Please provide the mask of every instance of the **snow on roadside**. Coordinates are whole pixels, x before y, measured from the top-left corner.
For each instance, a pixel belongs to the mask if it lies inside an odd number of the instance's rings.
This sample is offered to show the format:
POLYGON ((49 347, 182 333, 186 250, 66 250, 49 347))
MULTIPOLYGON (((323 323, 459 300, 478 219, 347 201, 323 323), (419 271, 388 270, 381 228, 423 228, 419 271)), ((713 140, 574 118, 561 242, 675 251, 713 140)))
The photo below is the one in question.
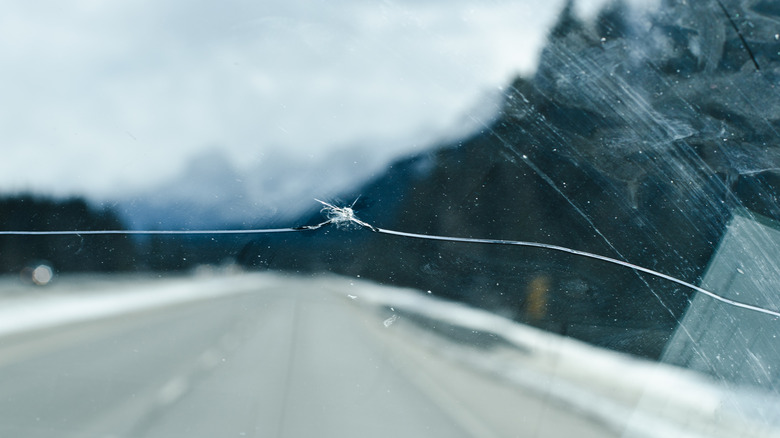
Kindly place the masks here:
POLYGON ((96 277, 82 276, 60 277, 56 283, 44 289, 36 288, 21 288, 6 280, 4 285, 0 285, 0 291, 5 290, 0 299, 0 336, 53 327, 66 324, 99 319, 170 305, 254 291, 261 287, 279 282, 280 276, 253 273, 249 274, 202 276, 186 276, 163 278, 152 278, 137 276, 104 276, 96 277), (13 288, 13 294, 7 290, 13 288))
POLYGON ((750 414, 749 404, 780 404, 780 398, 776 394, 758 393, 754 389, 724 385, 690 370, 642 359, 592 346, 586 343, 520 324, 490 312, 439 299, 414 290, 375 285, 367 282, 350 282, 351 287, 345 288, 343 279, 333 278, 330 288, 356 304, 381 309, 393 308, 395 312, 410 313, 429 321, 431 326, 441 323, 484 333, 492 333, 515 347, 517 352, 513 354, 503 351, 489 352, 484 349, 464 347, 444 347, 459 360, 527 390, 547 395, 607 424, 624 436, 637 437, 721 437, 742 436, 761 437, 780 436, 780 424, 773 424, 775 419, 750 414))

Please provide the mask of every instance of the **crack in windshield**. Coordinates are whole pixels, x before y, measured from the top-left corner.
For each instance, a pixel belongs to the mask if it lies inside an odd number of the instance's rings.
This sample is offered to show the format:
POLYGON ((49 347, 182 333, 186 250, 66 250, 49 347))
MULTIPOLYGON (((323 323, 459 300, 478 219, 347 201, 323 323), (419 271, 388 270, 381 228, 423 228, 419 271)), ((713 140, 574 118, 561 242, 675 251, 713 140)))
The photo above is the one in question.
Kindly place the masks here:
POLYGON ((357 228, 367 228, 373 232, 397 236, 420 239, 466 243, 531 247, 569 253, 574 255, 598 260, 618 265, 661 278, 681 285, 729 305, 774 316, 780 318, 780 311, 769 309, 730 299, 675 277, 625 261, 601 255, 562 246, 537 242, 496 239, 487 239, 421 234, 380 228, 361 220, 357 217, 353 208, 357 198, 351 205, 340 207, 322 200, 314 199, 323 205, 322 212, 328 220, 318 224, 284 228, 233 230, 224 229, 220 230, 80 230, 26 231, 13 230, 9 231, 0 231, 0 235, 26 235, 30 236, 41 235, 105 235, 126 234, 130 235, 159 234, 199 235, 206 234, 258 234, 303 231, 314 231, 330 224, 338 228, 349 229, 351 225, 357 228))

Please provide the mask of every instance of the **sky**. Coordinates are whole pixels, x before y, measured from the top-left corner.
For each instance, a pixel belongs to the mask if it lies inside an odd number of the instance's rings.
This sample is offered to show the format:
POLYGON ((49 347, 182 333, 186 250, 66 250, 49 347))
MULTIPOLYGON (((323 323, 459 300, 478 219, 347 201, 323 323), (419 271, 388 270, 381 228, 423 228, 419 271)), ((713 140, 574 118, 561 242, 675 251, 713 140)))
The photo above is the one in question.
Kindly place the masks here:
MULTIPOLYGON (((503 87, 517 75, 532 75, 547 33, 564 3, 560 0, 548 3, 541 9, 535 1, 404 0, 254 1, 47 0, 33 2, 10 0, 0 16, 0 125, 3 155, 0 165, 0 192, 33 191, 58 195, 79 194, 108 197, 151 188, 183 171, 192 158, 214 150, 222 150, 234 166, 248 170, 268 156, 286 156, 293 162, 315 161, 346 150, 362 148, 377 156, 396 157, 419 150, 454 129, 476 129, 503 87)), ((579 8, 585 12, 599 1, 589 1, 579 8)))

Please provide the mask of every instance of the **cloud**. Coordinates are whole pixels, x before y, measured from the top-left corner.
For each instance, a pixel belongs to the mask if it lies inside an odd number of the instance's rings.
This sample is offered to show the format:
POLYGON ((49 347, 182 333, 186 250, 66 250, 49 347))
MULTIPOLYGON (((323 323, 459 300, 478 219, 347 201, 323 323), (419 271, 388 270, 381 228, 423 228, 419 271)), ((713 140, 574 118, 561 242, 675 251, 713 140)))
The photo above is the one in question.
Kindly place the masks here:
POLYGON ((363 141, 368 148, 376 138, 387 156, 409 152, 422 144, 408 139, 432 137, 457 121, 485 92, 501 86, 517 73, 531 74, 547 30, 561 6, 556 3, 541 11, 534 2, 411 1, 269 2, 150 2, 56 1, 43 2, 12 1, 0 20, 0 95, 4 96, 0 125, 6 152, 0 163, 0 191, 31 189, 58 193, 83 192, 104 196, 153 185, 181 171, 191 156, 219 144, 237 164, 248 166, 269 150, 282 149, 291 154, 315 158, 363 141))

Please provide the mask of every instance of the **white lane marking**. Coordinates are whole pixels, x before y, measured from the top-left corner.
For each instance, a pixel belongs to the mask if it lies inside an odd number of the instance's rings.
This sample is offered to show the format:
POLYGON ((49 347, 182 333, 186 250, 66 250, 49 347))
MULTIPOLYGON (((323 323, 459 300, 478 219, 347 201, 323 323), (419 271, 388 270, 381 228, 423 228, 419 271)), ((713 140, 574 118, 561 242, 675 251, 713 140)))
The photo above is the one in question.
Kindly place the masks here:
POLYGON ((207 350, 200 356, 198 361, 202 368, 202 369, 207 370, 211 369, 217 366, 221 362, 222 356, 218 350, 212 348, 207 350))
POLYGON ((187 378, 183 376, 176 376, 165 384, 159 391, 157 395, 158 403, 162 406, 170 405, 178 400, 189 388, 189 382, 187 378))

